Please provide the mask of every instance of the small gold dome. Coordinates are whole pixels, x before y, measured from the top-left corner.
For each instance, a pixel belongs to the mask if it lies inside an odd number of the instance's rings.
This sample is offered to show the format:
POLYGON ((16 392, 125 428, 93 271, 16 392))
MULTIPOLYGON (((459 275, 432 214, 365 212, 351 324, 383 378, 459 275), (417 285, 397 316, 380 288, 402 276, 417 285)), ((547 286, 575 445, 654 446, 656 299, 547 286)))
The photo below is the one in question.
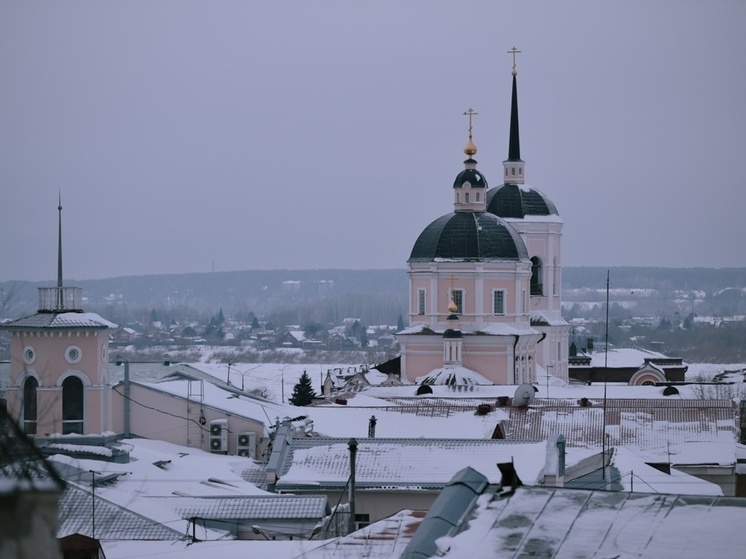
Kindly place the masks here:
POLYGON ((449 312, 449 313, 453 314, 457 313, 458 307, 452 297, 451 300, 447 308, 449 312))
POLYGON ((477 153, 477 148, 470 137, 463 151, 467 156, 471 157, 477 153))

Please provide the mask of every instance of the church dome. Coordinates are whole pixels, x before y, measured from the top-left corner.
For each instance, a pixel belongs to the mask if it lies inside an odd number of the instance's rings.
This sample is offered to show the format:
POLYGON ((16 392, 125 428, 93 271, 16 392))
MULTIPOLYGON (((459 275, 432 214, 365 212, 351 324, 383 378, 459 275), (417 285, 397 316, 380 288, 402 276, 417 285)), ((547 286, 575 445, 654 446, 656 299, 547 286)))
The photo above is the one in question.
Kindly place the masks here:
POLYGON ((482 173, 476 169, 476 161, 470 158, 464 161, 466 168, 458 174, 454 182, 453 188, 482 188, 487 189, 488 185, 486 179, 482 173))
POLYGON ((484 212, 453 212, 440 217, 427 226, 419 236, 413 247, 409 261, 433 261, 437 259, 454 260, 528 260, 527 248, 516 231, 497 216, 484 212))
POLYGON ((501 218, 524 218, 528 216, 540 216, 559 215, 554 203, 545 195, 541 192, 528 186, 507 183, 487 191, 487 211, 501 218))

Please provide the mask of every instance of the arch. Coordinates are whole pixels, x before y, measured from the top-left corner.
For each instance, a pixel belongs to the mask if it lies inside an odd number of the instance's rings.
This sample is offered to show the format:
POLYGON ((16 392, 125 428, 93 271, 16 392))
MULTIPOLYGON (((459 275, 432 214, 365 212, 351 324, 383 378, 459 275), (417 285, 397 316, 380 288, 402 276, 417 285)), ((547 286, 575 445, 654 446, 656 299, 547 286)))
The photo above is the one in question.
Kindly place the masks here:
POLYGON ((69 375, 62 381, 62 434, 68 434, 73 433, 80 434, 84 434, 85 385, 78 375, 69 375))
POLYGON ((465 203, 468 204, 470 203, 470 199, 469 194, 470 193, 466 192, 464 198, 465 203))
POLYGON ((92 384, 88 376, 84 372, 77 370, 69 370, 58 378, 56 385, 59 387, 61 387, 66 379, 70 377, 76 377, 82 382, 85 387, 91 386, 92 384))
POLYGON ((24 433, 29 434, 37 434, 37 416, 38 412, 37 403, 37 391, 39 383, 36 377, 32 375, 27 375, 23 383, 22 408, 23 423, 22 424, 24 433))
POLYGON ((21 371, 16 378, 16 386, 20 389, 22 388, 25 382, 28 377, 32 377, 36 379, 38 387, 44 386, 42 380, 39 376, 34 370, 30 369, 26 369, 21 371))
POLYGON ((530 258, 532 264, 531 269, 530 292, 532 296, 543 296, 542 269, 542 262, 536 255, 530 258))
POLYGON ((631 377, 628 384, 632 386, 638 386, 654 384, 661 382, 665 382, 666 380, 665 376, 657 370, 650 368, 642 368, 635 372, 631 377))

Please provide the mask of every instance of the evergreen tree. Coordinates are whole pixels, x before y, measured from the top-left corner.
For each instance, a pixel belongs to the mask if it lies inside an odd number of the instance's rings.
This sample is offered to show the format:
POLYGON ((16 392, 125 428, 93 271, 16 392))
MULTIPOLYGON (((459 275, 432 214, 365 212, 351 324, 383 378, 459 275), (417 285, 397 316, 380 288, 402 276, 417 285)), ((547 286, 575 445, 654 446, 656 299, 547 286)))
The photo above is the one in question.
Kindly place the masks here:
POLYGON ((219 325, 223 324, 225 321, 225 320, 222 308, 221 309, 220 307, 219 312, 216 322, 219 325))
POLYGON ((403 318, 401 314, 400 314, 398 318, 397 325, 397 332, 404 330, 405 327, 403 318))
POLYGON ((293 388, 293 392, 289 400, 292 405, 299 406, 307 406, 311 404, 315 396, 315 392, 312 386, 312 382, 310 377, 305 370, 304 371, 299 380, 293 388))

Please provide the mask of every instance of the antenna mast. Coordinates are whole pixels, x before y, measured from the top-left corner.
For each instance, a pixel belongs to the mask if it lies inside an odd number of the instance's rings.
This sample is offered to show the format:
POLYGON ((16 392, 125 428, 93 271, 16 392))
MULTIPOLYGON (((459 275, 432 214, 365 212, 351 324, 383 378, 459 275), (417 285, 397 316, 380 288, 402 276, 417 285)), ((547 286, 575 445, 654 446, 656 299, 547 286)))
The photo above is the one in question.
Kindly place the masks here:
POLYGON ((604 383, 603 406, 603 415, 602 444, 602 478, 605 483, 606 479, 606 420, 607 398, 608 357, 609 331, 609 271, 607 268, 606 293, 605 335, 604 366, 604 383))

